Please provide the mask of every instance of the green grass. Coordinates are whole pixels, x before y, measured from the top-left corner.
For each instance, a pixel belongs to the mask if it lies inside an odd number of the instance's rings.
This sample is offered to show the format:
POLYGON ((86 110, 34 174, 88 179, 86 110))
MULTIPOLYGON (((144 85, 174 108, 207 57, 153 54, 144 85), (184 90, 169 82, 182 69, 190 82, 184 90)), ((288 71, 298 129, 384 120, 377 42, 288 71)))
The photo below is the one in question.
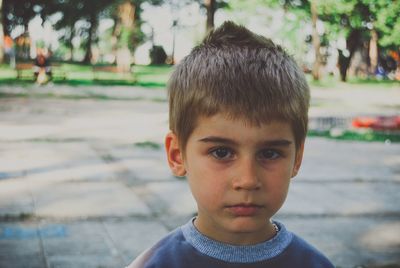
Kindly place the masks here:
POLYGON ((395 85, 400 86, 400 81, 385 79, 377 79, 367 78, 365 79, 353 77, 349 79, 348 79, 347 83, 351 84, 368 85, 374 86, 379 85, 379 86, 383 85, 384 86, 391 85, 395 85))
MULTIPOLYGON (((11 98, 25 98, 27 97, 37 99, 47 99, 51 98, 56 99, 79 100, 88 99, 102 100, 106 101, 108 100, 131 101, 137 101, 144 99, 141 97, 114 97, 101 94, 93 94, 84 95, 72 94, 62 95, 51 93, 40 93, 30 94, 29 92, 15 93, 8 93, 0 92, 0 99, 11 98)), ((157 102, 166 102, 166 99, 159 99, 155 98, 150 101, 157 102)))
POLYGON ((307 135, 310 137, 322 137, 332 139, 352 141, 375 142, 391 142, 396 143, 400 142, 400 133, 390 132, 378 132, 372 131, 358 132, 350 130, 345 130, 339 133, 334 133, 328 130, 324 131, 309 130, 307 135))
POLYGON ((143 142, 138 142, 134 144, 136 147, 143 148, 147 148, 154 149, 156 150, 161 148, 162 146, 160 144, 153 142, 149 141, 145 141, 143 142))
MULTIPOLYGON (((94 76, 91 65, 87 65, 66 63, 62 63, 61 66, 54 68, 54 75, 53 83, 58 84, 65 84, 74 86, 97 85, 135 85, 150 88, 165 87, 169 78, 172 68, 170 65, 149 66, 137 65, 133 66, 133 74, 132 76, 115 73, 102 72, 97 74, 97 80, 94 76), (67 78, 64 80, 57 77, 57 69, 66 73, 67 78)), ((29 86, 35 81, 28 77, 21 79, 16 78, 17 74, 15 70, 4 64, 0 66, 0 85, 16 85, 29 86)), ((31 72, 31 70, 26 70, 23 72, 31 72)))
MULTIPOLYGON (((127 77, 120 74, 101 72, 96 77, 100 79, 95 80, 92 70, 92 66, 76 63, 61 63, 61 65, 54 70, 59 69, 67 74, 67 80, 62 80, 56 77, 53 82, 56 84, 65 84, 74 86, 97 85, 135 85, 150 88, 154 88, 165 87, 172 71, 173 67, 169 65, 159 65, 155 66, 135 65, 132 67, 133 73, 133 77, 127 77)), ((362 87, 366 89, 370 88, 372 89, 379 85, 381 89, 396 87, 400 87, 400 82, 388 80, 367 79, 349 78, 348 82, 344 83, 340 81, 337 77, 326 75, 319 81, 313 81, 311 75, 307 74, 306 77, 311 87, 328 89, 352 87, 362 87)), ((16 79, 16 71, 4 64, 0 66, 0 85, 17 85, 28 86, 33 83, 32 79, 16 79)), ((23 72, 31 72, 29 69, 23 72)))
POLYGON ((357 87, 365 89, 376 89, 378 85, 380 89, 383 89, 396 87, 400 87, 400 81, 391 80, 385 79, 383 80, 367 78, 369 79, 364 79, 353 77, 349 77, 347 82, 340 81, 338 77, 331 76, 327 75, 322 78, 322 79, 318 81, 314 81, 311 75, 307 74, 306 78, 311 88, 316 87, 314 88, 331 89, 339 89, 337 88, 343 89, 352 87, 357 87))

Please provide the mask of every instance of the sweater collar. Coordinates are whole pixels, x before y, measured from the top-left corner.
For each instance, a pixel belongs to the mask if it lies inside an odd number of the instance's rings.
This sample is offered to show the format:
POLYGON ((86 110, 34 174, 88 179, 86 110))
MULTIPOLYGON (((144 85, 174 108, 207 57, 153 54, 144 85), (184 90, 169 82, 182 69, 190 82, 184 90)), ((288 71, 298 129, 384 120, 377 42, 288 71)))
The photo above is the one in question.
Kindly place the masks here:
POLYGON ((224 261, 234 263, 249 263, 262 261, 270 259, 282 253, 288 246, 292 240, 293 236, 291 232, 287 231, 285 227, 282 223, 275 221, 274 222, 279 228, 278 233, 271 239, 261 243, 253 245, 240 246, 227 244, 214 240, 200 233, 194 225, 194 218, 180 228, 187 242, 191 244, 195 248, 202 253, 208 256, 224 261))

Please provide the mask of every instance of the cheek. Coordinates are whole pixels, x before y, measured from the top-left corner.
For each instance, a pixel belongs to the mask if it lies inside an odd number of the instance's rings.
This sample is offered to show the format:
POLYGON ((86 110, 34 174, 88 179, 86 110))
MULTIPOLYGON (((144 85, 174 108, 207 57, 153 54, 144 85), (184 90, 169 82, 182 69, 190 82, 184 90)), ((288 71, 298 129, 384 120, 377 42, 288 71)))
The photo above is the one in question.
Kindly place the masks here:
POLYGON ((193 195, 199 205, 210 207, 216 206, 222 202, 224 193, 226 192, 226 186, 225 181, 222 175, 215 172, 215 170, 209 169, 204 169, 205 166, 198 162, 199 166, 204 168, 198 169, 193 169, 193 164, 188 171, 187 176, 190 188, 193 195))
POLYGON ((292 170, 286 166, 279 166, 281 167, 276 167, 272 170, 268 170, 264 175, 264 189, 268 192, 266 196, 270 197, 272 202, 276 202, 279 203, 284 201, 286 197, 288 190, 290 182, 292 170))
POLYGON ((268 166, 262 168, 263 175, 262 175, 265 180, 265 183, 272 186, 273 187, 282 187, 288 184, 290 181, 293 169, 293 165, 287 161, 286 162, 282 162, 278 163, 268 166))
POLYGON ((202 184, 199 184, 195 182, 190 182, 190 178, 189 181, 189 185, 193 196, 196 201, 197 205, 199 209, 205 211, 209 211, 209 212, 218 210, 222 203, 223 203, 223 199, 222 190, 220 190, 218 185, 212 184, 211 183, 211 187, 208 187, 202 184))

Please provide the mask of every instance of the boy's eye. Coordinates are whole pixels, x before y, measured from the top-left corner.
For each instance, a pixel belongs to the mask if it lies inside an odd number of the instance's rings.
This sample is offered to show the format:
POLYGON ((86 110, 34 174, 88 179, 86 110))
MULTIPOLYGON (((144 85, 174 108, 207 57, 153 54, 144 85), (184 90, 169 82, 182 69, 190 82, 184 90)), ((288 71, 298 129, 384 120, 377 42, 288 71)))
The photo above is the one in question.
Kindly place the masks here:
POLYGON ((260 152, 260 158, 264 159, 273 160, 278 158, 281 157, 281 154, 275 150, 269 149, 265 149, 260 152))
POLYGON ((233 157, 233 153, 230 149, 221 147, 215 149, 210 152, 212 156, 218 159, 223 160, 229 159, 233 157))

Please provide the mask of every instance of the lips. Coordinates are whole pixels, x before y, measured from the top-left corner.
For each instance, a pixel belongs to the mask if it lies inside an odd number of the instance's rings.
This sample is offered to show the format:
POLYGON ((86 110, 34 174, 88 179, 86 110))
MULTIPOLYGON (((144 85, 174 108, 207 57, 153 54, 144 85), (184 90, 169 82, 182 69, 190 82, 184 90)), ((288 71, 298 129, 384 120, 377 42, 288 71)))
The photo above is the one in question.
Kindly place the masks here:
POLYGON ((227 208, 230 212, 231 213, 236 216, 243 217, 253 216, 257 214, 258 214, 259 210, 261 210, 262 206, 257 205, 253 204, 238 204, 236 205, 228 206, 227 208))

